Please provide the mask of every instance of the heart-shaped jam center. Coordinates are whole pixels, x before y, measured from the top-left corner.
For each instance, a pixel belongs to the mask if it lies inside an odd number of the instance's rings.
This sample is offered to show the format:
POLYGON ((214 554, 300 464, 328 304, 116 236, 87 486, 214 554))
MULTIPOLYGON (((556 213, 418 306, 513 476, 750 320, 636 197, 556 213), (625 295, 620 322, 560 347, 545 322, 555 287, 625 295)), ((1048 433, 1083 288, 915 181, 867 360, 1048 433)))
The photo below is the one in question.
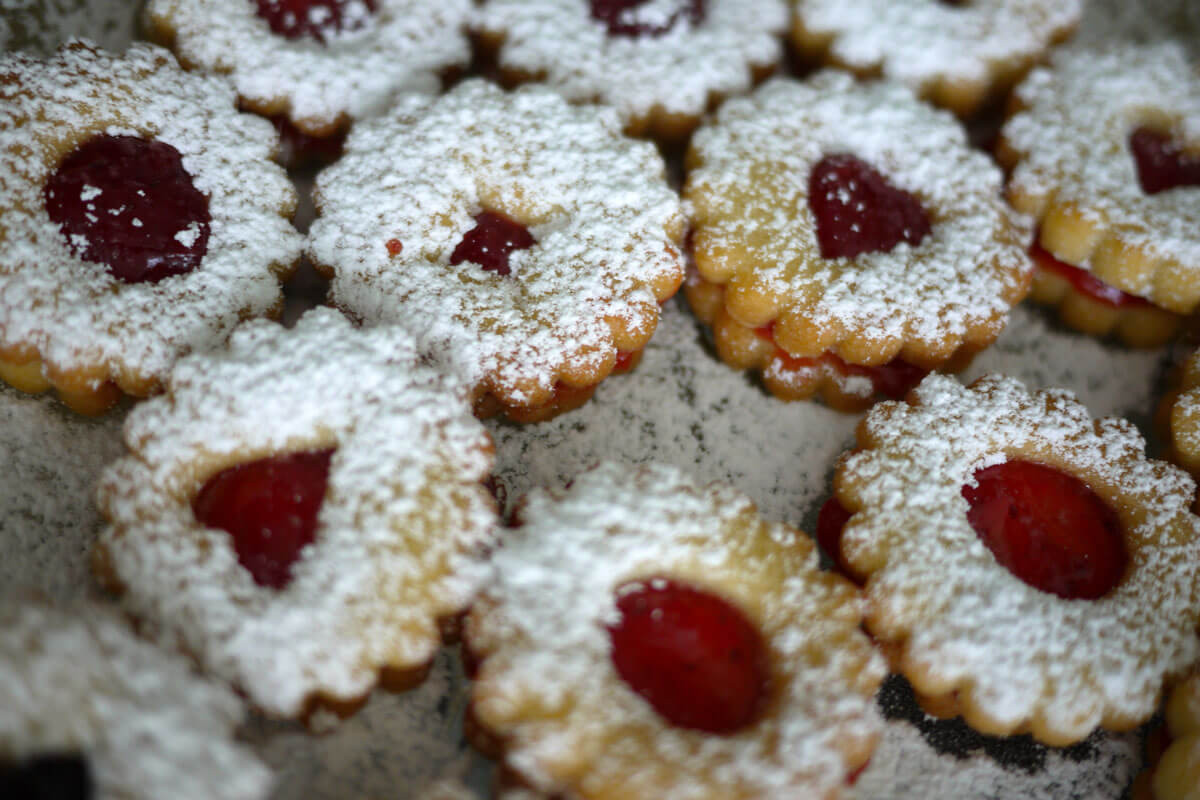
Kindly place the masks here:
POLYGON ((171 144, 128 136, 99 135, 83 144, 65 158, 43 187, 44 205, 52 221, 56 222, 74 252, 82 259, 104 265, 113 276, 127 283, 156 282, 174 275, 185 274, 198 267, 207 250, 211 219, 208 199, 196 189, 178 151, 171 144))
POLYGON ((1077 292, 1112 308, 1141 307, 1149 307, 1154 304, 1144 298, 1126 293, 1102 281, 1089 272, 1059 260, 1039 245, 1035 244, 1031 247, 1030 254, 1038 268, 1055 273, 1070 283, 1077 292))
POLYGON ((504 276, 510 276, 509 256, 512 252, 530 248, 537 242, 526 227, 506 216, 490 211, 483 211, 475 217, 476 226, 465 233, 451 255, 450 265, 458 265, 465 261, 477 264, 485 270, 504 276))
POLYGON ((617 606, 622 619, 609 629, 612 646, 612 660, 620 677, 664 718, 675 726, 719 734, 733 733, 755 721, 768 695, 769 674, 767 650, 760 634, 741 611, 716 595, 668 579, 656 578, 623 587, 618 591, 617 606))
POLYGON ((311 38, 323 44, 329 36, 342 32, 350 32, 363 28, 376 9, 376 0, 256 0, 256 14, 266 21, 274 33, 288 39, 311 38))
POLYGON ((1143 191, 1150 195, 1180 187, 1200 186, 1200 155, 1185 152, 1181 144, 1168 135, 1142 126, 1131 135, 1129 145, 1137 167, 1139 182, 1143 191))
POLYGON ((642 36, 660 36, 670 31, 680 20, 687 19, 694 25, 701 23, 705 16, 705 0, 590 0, 590 9, 592 18, 604 23, 609 36, 633 37, 642 36))
POLYGON ((93 782, 87 761, 81 755, 61 754, 39 756, 16 764, 8 765, 0 764, 0 797, 16 800, 90 800, 94 795, 93 782))
POLYGON ((1122 528, 1116 513, 1082 481, 1055 468, 1023 460, 1011 460, 975 471, 973 485, 963 485, 961 492, 969 504, 968 521, 999 563, 1030 586, 1067 599, 1097 599, 1112 590, 1125 574, 1128 558, 1122 528))
POLYGON ((921 202, 913 195, 892 185, 885 177, 867 163, 848 153, 824 156, 813 168, 809 176, 808 201, 816 220, 816 232, 822 258, 853 258, 863 253, 888 252, 903 241, 915 247, 931 232, 931 222, 921 202))
POLYGON ((205 526, 230 533, 239 560, 260 586, 281 589, 290 582, 293 565, 303 548, 315 540, 318 513, 324 500, 333 449, 276 456, 234 466, 217 473, 204 484, 192 503, 195 518, 205 526))

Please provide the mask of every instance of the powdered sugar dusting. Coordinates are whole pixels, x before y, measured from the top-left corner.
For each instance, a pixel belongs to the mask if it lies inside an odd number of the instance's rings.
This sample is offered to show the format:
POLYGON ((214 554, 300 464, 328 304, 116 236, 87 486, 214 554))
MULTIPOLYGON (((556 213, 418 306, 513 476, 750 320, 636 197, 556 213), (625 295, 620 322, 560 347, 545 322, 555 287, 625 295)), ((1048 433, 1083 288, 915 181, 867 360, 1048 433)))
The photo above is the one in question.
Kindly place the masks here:
POLYGON ((700 486, 674 468, 651 466, 634 470, 609 462, 577 477, 565 492, 533 492, 521 510, 521 527, 508 533, 493 557, 494 581, 485 587, 467 622, 467 642, 483 659, 473 691, 476 718, 497 730, 508 745, 505 759, 535 787, 547 793, 583 794, 585 787, 599 795, 621 788, 675 798, 826 796, 843 782, 848 771, 841 749, 860 754, 872 744, 881 725, 870 699, 883 673, 883 661, 858 631, 857 597, 848 583, 819 572, 811 540, 793 529, 759 520, 749 499, 729 486, 700 486), (773 689, 771 710, 739 732, 717 736, 670 726, 617 676, 605 627, 619 619, 615 593, 620 585, 663 576, 716 592, 741 609, 761 632, 770 653, 773 689), (575 781, 574 764, 588 764, 587 777, 575 781))
POLYGON ((491 467, 491 440, 470 414, 464 384, 420 365, 411 340, 394 328, 358 333, 336 311, 314 310, 289 331, 265 321, 237 329, 227 352, 187 358, 172 372, 167 396, 138 405, 126 422, 125 439, 133 454, 115 464, 102 476, 98 503, 113 525, 101 534, 100 545, 124 589, 126 608, 160 632, 185 644, 209 671, 242 688, 254 704, 274 714, 296 716, 315 692, 347 700, 371 689, 380 667, 413 668, 431 660, 440 641, 435 620, 461 610, 474 587, 473 553, 491 538, 495 512, 481 483, 491 467), (223 468, 275 454, 336 446, 315 542, 302 551, 289 585, 279 591, 259 586, 238 562, 229 534, 198 525, 190 501, 208 478, 223 468))
POLYGON ((332 301, 370 323, 396 323, 413 331, 428 352, 453 353, 476 382, 486 380, 508 402, 527 405, 532 394, 546 398, 553 384, 568 368, 598 371, 615 356, 614 322, 643 342, 655 328, 658 312, 654 286, 679 283, 683 273, 675 238, 683 232, 679 199, 666 183, 662 161, 653 145, 621 137, 614 114, 608 110, 572 107, 545 87, 528 87, 508 95, 489 83, 472 79, 437 101, 410 95, 385 116, 362 123, 350 133, 345 157, 318 176, 315 197, 320 214, 309 234, 313 261, 333 268, 332 301), (483 208, 526 223, 537 244, 510 256, 511 276, 501 276, 468 262, 450 267, 450 255, 483 208), (392 256, 388 241, 399 240, 403 251, 392 256))
POLYGON ((51 367, 75 371, 99 363, 125 386, 143 393, 158 382, 181 354, 218 343, 241 318, 267 313, 282 297, 275 274, 289 268, 299 255, 301 239, 285 218, 295 204, 295 192, 282 169, 268 160, 276 139, 267 122, 235 112, 233 93, 222 80, 183 73, 165 50, 135 44, 125 57, 115 57, 77 41, 46 62, 12 54, 0 60, 0 176, 0 344, 32 344, 51 367), (100 265, 79 258, 46 211, 41 190, 60 159, 92 134, 146 136, 176 147, 197 189, 208 198, 212 221, 207 253, 196 271, 153 283, 123 284, 100 265))
MULTIPOLYGON (((786 4, 777 0, 707 0, 703 20, 695 25, 687 14, 678 14, 671 29, 658 36, 608 36, 606 24, 591 17, 587 0, 488 0, 479 13, 478 27, 504 40, 499 55, 500 66, 544 78, 555 89, 573 100, 601 102, 616 108, 624 121, 650 114, 654 110, 697 116, 705 112, 714 93, 725 95, 746 91, 751 85, 753 68, 772 67, 781 57, 780 38, 788 19, 786 4)), ((680 0, 660 1, 625 11, 645 26, 674 15, 683 4, 680 0)))
MULTIPOLYGON (((1025 108, 1006 123, 1002 132, 1007 144, 1022 157, 1011 174, 1011 189, 1032 196, 1052 197, 1055 203, 1075 208, 1101 230, 1118 236, 1126 244, 1161 259, 1168 259, 1188 277, 1200 274, 1200 188, 1184 187, 1149 195, 1142 191, 1128 142, 1133 130, 1145 124, 1179 137, 1190 149, 1200 145, 1200 62, 1191 60, 1183 46, 1174 42, 1151 45, 1111 44, 1101 49, 1073 49, 1057 55, 1049 68, 1035 70, 1015 93, 1025 108)), ((1127 280, 1119 288, 1184 312, 1154 284, 1155 272, 1147 271, 1136 286, 1127 280)))
POLYGON ((244 708, 231 691, 195 677, 184 658, 168 654, 137 638, 116 615, 96 608, 80 607, 67 611, 12 599, 0 609, 0 745, 0 759, 17 761, 50 754, 77 753, 86 759, 99 798, 212 798, 216 800, 250 800, 266 797, 272 783, 269 771, 243 746, 233 744, 232 737, 244 708))
POLYGON ((1195 484, 1180 469, 1144 458, 1144 441, 1131 424, 1113 417, 1094 421, 1069 392, 1057 389, 1031 394, 1016 380, 989 376, 966 389, 952 379, 931 374, 915 391, 915 405, 883 402, 869 413, 859 436, 863 450, 845 458, 838 469, 838 498, 855 514, 844 530, 843 551, 850 565, 868 574, 869 627, 881 639, 901 643, 906 673, 923 692, 940 694, 957 689, 963 702, 994 725, 1016 731, 1031 724, 1036 734, 1066 741, 1082 739, 1098 724, 1131 726, 1147 719, 1155 710, 1164 678, 1182 672, 1200 653, 1194 631, 1200 611, 1192 594, 1200 569, 1200 519, 1188 512, 1195 484), (1052 465, 1080 478, 1116 510, 1123 526, 1131 564, 1116 589, 1096 601, 1068 601, 1032 588, 1001 567, 970 526, 961 490, 977 469, 1017 457, 1052 465))
POLYGON ((357 119, 383 110, 398 90, 433 92, 439 90, 439 71, 455 65, 465 65, 471 56, 464 29, 471 5, 470 0, 376 0, 374 14, 356 18, 362 25, 346 24, 346 31, 330 34, 323 45, 307 38, 291 40, 273 33, 265 20, 257 16, 254 3, 222 0, 150 0, 145 13, 153 29, 172 41, 183 64, 228 75, 241 97, 256 109, 286 112, 302 129, 320 133, 348 117, 357 119))
POLYGON ((936 0, 798 0, 796 7, 798 18, 811 35, 831 38, 831 48, 838 61, 858 69, 882 69, 883 75, 920 91, 928 89, 932 83, 949 78, 967 83, 990 83, 994 76, 1040 55, 1054 39, 1073 29, 1083 13, 1083 0, 974 0, 959 7, 936 0))
POLYGON ((1023 248, 1025 231, 1000 198, 1002 175, 986 156, 969 148, 962 128, 950 115, 918 102, 906 88, 886 83, 856 84, 849 75, 828 70, 803 83, 777 78, 748 97, 731 100, 720 109, 714 122, 698 131, 691 144, 699 165, 689 173, 686 195, 693 206, 696 224, 714 244, 713 251, 741 253, 741 257, 701 267, 707 280, 748 284, 778 297, 781 308, 795 310, 820 328, 868 329, 879 338, 919 342, 932 346, 948 337, 962 338, 969 330, 1000 326, 1013 297, 1018 296, 1031 268, 1023 248), (816 221, 807 200, 810 171, 823 156, 837 153, 851 153, 881 172, 893 185, 916 196, 930 215, 934 230, 916 248, 903 242, 890 251, 867 253, 852 259, 821 259, 816 236, 816 221))

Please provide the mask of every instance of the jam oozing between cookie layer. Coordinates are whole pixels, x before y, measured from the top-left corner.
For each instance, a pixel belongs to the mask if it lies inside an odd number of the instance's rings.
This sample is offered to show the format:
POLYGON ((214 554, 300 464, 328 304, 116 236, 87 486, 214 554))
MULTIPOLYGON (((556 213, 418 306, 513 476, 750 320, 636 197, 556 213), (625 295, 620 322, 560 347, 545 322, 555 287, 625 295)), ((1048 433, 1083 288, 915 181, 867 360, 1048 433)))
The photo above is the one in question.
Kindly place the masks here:
MULTIPOLYGON (((849 364, 832 352, 827 352, 816 358, 793 357, 776 344, 776 358, 780 359, 783 369, 793 372, 824 367, 833 370, 844 377, 859 376, 869 379, 875 393, 896 400, 902 399, 928 374, 929 370, 912 365, 899 358, 885 364, 874 366, 849 364)), ((757 335, 774 343, 772 323, 754 330, 757 335)))
POLYGON ((1110 592, 1124 576, 1128 559, 1121 524, 1115 512, 1082 481, 1055 468, 1023 460, 1011 460, 975 471, 975 485, 963 485, 961 492, 969 504, 968 521, 999 563, 1027 584, 1066 599, 1096 599, 1110 592))
POLYGON ((1131 135, 1129 145, 1137 167, 1139 182, 1143 191, 1151 195, 1179 187, 1200 186, 1200 155, 1186 153, 1181 145, 1166 134, 1141 126, 1131 135))
POLYGON ((464 234, 463 238, 451 254, 450 265, 458 265, 465 261, 480 265, 486 271, 495 272, 501 276, 510 276, 509 256, 513 252, 530 248, 537 242, 526 227, 504 215, 486 210, 475 216, 476 226, 464 234))
POLYGON ((183 166, 181 154, 171 144, 129 136, 100 135, 86 142, 67 156, 47 181, 43 190, 45 208, 79 258, 104 265, 113 276, 127 283, 154 282, 197 269, 207 250, 211 219, 208 199, 194 186, 192 178, 183 166))
POLYGON ((667 33, 682 19, 687 19, 695 26, 705 19, 705 0, 678 0, 670 5, 670 9, 643 8, 650 4, 650 0, 590 0, 590 9, 592 18, 604 23, 609 36, 635 37, 640 36, 660 36, 667 33))
POLYGON ((18 800, 89 800, 94 796, 93 783, 87 761, 79 755, 61 754, 39 756, 17 764, 0 764, 0 797, 18 800))
POLYGON ((841 546, 842 531, 852 515, 835 497, 830 497, 821 507, 818 515, 817 528, 817 542, 821 550, 834 562, 834 566, 838 572, 846 576, 853 576, 843 556, 841 546))
POLYGON ((274 33, 289 39, 308 37, 323 44, 330 35, 361 29, 375 11, 376 0, 256 0, 256 14, 266 21, 274 33))
POLYGON ((855 258, 862 253, 888 252, 902 242, 917 246, 931 231, 931 222, 921 202, 912 194, 894 186, 869 164, 850 154, 825 155, 813 168, 809 176, 808 203, 816 219, 816 232, 822 258, 855 258))
POLYGON ((1034 244, 1029 252, 1038 268, 1052 272, 1067 280, 1077 292, 1112 308, 1151 307, 1152 303, 1146 299, 1126 293, 1100 280, 1088 271, 1073 266, 1056 258, 1039 245, 1034 244))
POLYGON ((292 567, 304 547, 315 540, 318 513, 325 496, 333 449, 271 457, 231 467, 210 478, 193 500, 192 506, 196 518, 202 525, 226 531, 231 535, 239 561, 251 574, 258 585, 278 589, 285 587, 291 580, 292 567))
POLYGON ((667 579, 656 578, 620 590, 616 602, 622 620, 610 629, 613 664, 622 679, 672 725, 719 734, 732 733, 754 722, 768 693, 769 672, 766 648, 759 632, 738 609, 716 595, 667 579))

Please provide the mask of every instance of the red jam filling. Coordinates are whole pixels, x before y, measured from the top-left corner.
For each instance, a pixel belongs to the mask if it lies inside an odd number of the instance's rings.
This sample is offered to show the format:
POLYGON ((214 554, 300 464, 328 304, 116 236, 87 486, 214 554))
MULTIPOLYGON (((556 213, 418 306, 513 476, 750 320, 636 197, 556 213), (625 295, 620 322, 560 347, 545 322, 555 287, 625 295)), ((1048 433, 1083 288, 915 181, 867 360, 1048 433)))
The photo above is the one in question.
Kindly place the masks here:
POLYGON ((639 19, 633 11, 646 4, 650 0, 590 0, 591 18, 606 24, 608 36, 636 37, 641 36, 660 36, 668 32, 682 19, 686 18, 694 25, 701 23, 705 17, 705 0, 679 0, 676 8, 668 17, 639 19))
POLYGON ((56 223, 79 258, 104 265, 113 276, 127 283, 155 282, 196 269, 206 253, 211 221, 208 199, 195 188, 191 175, 184 169, 180 153, 171 144, 128 136, 98 135, 69 154, 47 181, 43 190, 45 208, 52 221, 56 223))
POLYGON ((1115 512, 1082 481, 1055 468, 1021 460, 1012 460, 975 471, 975 486, 963 485, 961 492, 969 505, 968 520, 979 537, 1004 567, 1032 587, 1068 599, 1097 599, 1114 589, 1125 573, 1128 559, 1121 524, 1115 512))
POLYGON ((889 252, 902 241, 916 247, 931 231, 930 219, 920 201, 913 195, 892 185, 885 177, 867 163, 850 154, 827 155, 814 166, 809 176, 808 203, 816 219, 816 232, 822 258, 855 258, 862 253, 889 252))
POLYGON ((281 162, 292 168, 298 168, 304 166, 330 164, 342 155, 346 132, 340 131, 328 136, 312 136, 300 130, 284 114, 269 117, 280 138, 281 162))
MULTIPOLYGON (((816 358, 805 358, 793 357, 776 344, 776 354, 784 363, 786 370, 796 371, 824 366, 831 368, 844 376, 861 376, 870 380, 875 393, 896 400, 903 399, 909 391, 921 382, 930 371, 910 364, 898 358, 886 364, 875 366, 850 365, 833 353, 827 352, 816 358)), ((756 334, 774 343, 772 324, 755 329, 756 334)))
POLYGON ((512 252, 527 249, 537 242, 525 226, 503 215, 489 211, 483 211, 475 217, 476 226, 466 233, 451 255, 450 264, 457 265, 465 261, 480 265, 486 271, 495 272, 502 276, 510 276, 509 256, 512 252))
POLYGON ((93 781, 88 763, 82 756, 73 754, 52 754, 39 756, 13 765, 0 764, 0 797, 15 800, 90 800, 94 795, 93 781))
POLYGON ((308 37, 323 44, 329 35, 361 29, 366 23, 368 17, 375 12, 376 0, 256 0, 256 11, 258 16, 266 21, 274 33, 291 40, 308 37))
POLYGON ((1146 299, 1126 293, 1100 280, 1089 272, 1059 260, 1039 245, 1034 244, 1031 249, 1031 256, 1038 268, 1053 272, 1069 282, 1077 292, 1112 308, 1141 307, 1153 307, 1152 303, 1146 299))
POLYGON ((1200 186, 1200 155, 1185 153, 1182 146, 1168 135, 1141 126, 1131 135, 1129 145, 1137 167, 1139 182, 1143 191, 1150 195, 1180 187, 1200 186))
POLYGON ((759 632, 740 611, 716 595, 666 579, 652 579, 618 593, 617 607, 622 619, 610 629, 613 663, 621 678, 671 724, 679 727, 719 734, 732 733, 754 722, 768 695, 769 672, 767 650, 759 632))
POLYGON ((852 515, 835 497, 830 497, 821 507, 818 515, 817 528, 817 541, 820 548, 833 562, 837 571, 846 576, 854 576, 844 558, 841 546, 842 532, 852 515))
POLYGON ((330 449, 271 457, 231 467, 210 478, 191 503, 196 519, 205 526, 226 531, 231 535, 239 561, 259 585, 281 590, 290 582, 292 567, 303 548, 315 540, 318 513, 325 496, 331 457, 334 451, 330 449))

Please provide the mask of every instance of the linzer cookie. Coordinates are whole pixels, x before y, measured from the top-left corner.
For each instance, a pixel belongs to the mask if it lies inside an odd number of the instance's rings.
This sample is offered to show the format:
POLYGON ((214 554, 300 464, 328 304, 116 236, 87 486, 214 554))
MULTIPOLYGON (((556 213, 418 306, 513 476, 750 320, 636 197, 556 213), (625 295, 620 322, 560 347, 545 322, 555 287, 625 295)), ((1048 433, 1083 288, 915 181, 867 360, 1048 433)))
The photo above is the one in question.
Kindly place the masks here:
POLYGON ((0 297, 0 379, 31 393, 54 388, 69 406, 83 413, 101 413, 124 393, 142 397, 157 391, 174 361, 185 352, 219 344, 240 319, 276 312, 281 306, 280 280, 300 257, 301 238, 287 220, 296 205, 295 191, 283 171, 269 160, 277 139, 267 122, 236 112, 234 94, 222 79, 183 73, 168 52, 148 45, 133 45, 125 56, 113 56, 76 41, 45 62, 17 54, 0 58, 0 297))
POLYGON ((126 609, 156 632, 181 642, 206 670, 238 687, 255 706, 272 715, 294 718, 320 710, 349 714, 376 684, 402 689, 421 680, 440 643, 439 622, 462 611, 474 589, 476 552, 491 542, 497 514, 483 482, 491 468, 492 441, 474 417, 461 382, 422 365, 410 339, 393 327, 360 332, 333 310, 319 309, 306 314, 290 332, 271 322, 252 322, 235 331, 227 351, 185 358, 172 372, 166 394, 134 408, 124 431, 130 454, 105 471, 98 490, 99 508, 112 524, 100 534, 95 562, 101 581, 122 594, 126 609))
POLYGON ((1053 390, 1031 393, 1015 380, 990 375, 965 389, 950 377, 931 375, 903 403, 885 402, 873 407, 858 429, 858 449, 842 458, 835 475, 833 509, 823 509, 820 536, 850 574, 865 584, 868 629, 890 654, 894 668, 910 680, 927 710, 939 715, 961 714, 977 731, 997 735, 1027 732, 1046 744, 1063 745, 1083 740, 1095 729, 1131 730, 1156 711, 1164 681, 1185 672, 1200 653, 1195 631, 1200 614, 1200 519, 1189 511, 1194 484, 1179 468, 1144 457, 1145 442, 1132 424, 1116 418, 1093 420, 1069 391, 1053 390))
POLYGON ((796 0, 792 39, 803 54, 825 63, 840 66, 865 76, 878 76, 907 85, 924 98, 965 117, 1012 86, 1055 43, 1071 35, 1083 13, 1083 0, 828 0, 796 0))
POLYGON ((196 676, 185 658, 165 652, 137 638, 115 614, 88 606, 68 612, 38 602, 9 599, 0 610, 0 795, 15 800, 37 799, 160 800, 164 798, 211 798, 215 800, 260 800, 268 796, 272 782, 269 770, 246 748, 234 742, 235 731, 245 713, 242 703, 227 689, 196 676))
POLYGON ((889 83, 856 84, 848 74, 827 71, 804 83, 777 78, 746 98, 731 99, 693 138, 684 193, 693 214, 696 273, 685 288, 696 314, 713 326, 718 353, 731 367, 760 370, 769 389, 780 397, 797 400, 819 392, 836 408, 864 408, 879 392, 899 398, 930 369, 957 370, 995 339, 1004 326, 1008 311, 1028 290, 1031 268, 1025 249, 1028 231, 1001 199, 1002 177, 986 156, 969 148, 960 125, 949 115, 919 102, 906 88, 889 83))
POLYGON ((1130 345, 1153 346, 1165 342, 1200 301, 1200 73, 1180 44, 1166 43, 1152 46, 1114 45, 1095 51, 1066 51, 1055 57, 1050 67, 1035 70, 1014 94, 1015 112, 1003 128, 998 155, 1012 170, 1007 194, 1014 207, 1038 219, 1041 254, 1033 299, 1058 306, 1066 324, 1094 334, 1113 333, 1130 345))
POLYGON ((518 511, 518 524, 493 555, 493 575, 468 615, 463 638, 477 670, 469 713, 483 746, 499 748, 511 777, 544 795, 608 800, 642 798, 757 798, 836 797, 850 775, 868 761, 883 726, 872 700, 884 674, 883 661, 859 628, 862 608, 855 590, 838 575, 820 571, 811 539, 791 527, 762 520, 750 500, 730 487, 698 485, 673 468, 652 466, 633 470, 610 462, 577 477, 566 491, 532 493, 518 511))
POLYGON ((1200 673, 1194 673, 1173 688, 1165 705, 1165 715, 1167 743, 1150 770, 1140 775, 1133 785, 1131 795, 1134 800, 1196 800, 1200 791, 1200 673))
POLYGON ((582 404, 606 375, 631 368, 658 323, 659 303, 674 294, 684 275, 680 247, 684 224, 679 200, 665 180, 663 161, 652 144, 624 138, 612 110, 572 106, 546 87, 530 86, 509 94, 484 81, 471 79, 439 99, 410 95, 384 116, 361 123, 350 133, 344 158, 318 176, 314 195, 319 215, 309 234, 312 261, 332 274, 331 302, 368 324, 404 325, 435 356, 448 353, 471 374, 481 414, 502 412, 519 421, 541 419, 582 404))
POLYGON ((149 0, 143 15, 149 36, 173 48, 184 66, 228 75, 245 107, 261 114, 287 118, 305 135, 324 137, 343 129, 350 121, 383 110, 399 90, 436 92, 440 87, 439 72, 466 65, 471 55, 464 28, 472 6, 470 0, 193 0, 149 0))
POLYGON ((599 102, 616 108, 628 132, 673 140, 682 139, 722 97, 744 92, 774 69, 782 56, 780 38, 788 24, 788 9, 785 0, 491 0, 481 8, 478 22, 485 45, 496 50, 501 73, 510 83, 541 79, 575 102, 599 102))
POLYGON ((1184 361, 1173 376, 1175 385, 1172 391, 1164 398, 1160 408, 1160 420, 1165 422, 1165 436, 1171 460, 1180 465, 1194 476, 1200 476, 1200 350, 1184 361))

